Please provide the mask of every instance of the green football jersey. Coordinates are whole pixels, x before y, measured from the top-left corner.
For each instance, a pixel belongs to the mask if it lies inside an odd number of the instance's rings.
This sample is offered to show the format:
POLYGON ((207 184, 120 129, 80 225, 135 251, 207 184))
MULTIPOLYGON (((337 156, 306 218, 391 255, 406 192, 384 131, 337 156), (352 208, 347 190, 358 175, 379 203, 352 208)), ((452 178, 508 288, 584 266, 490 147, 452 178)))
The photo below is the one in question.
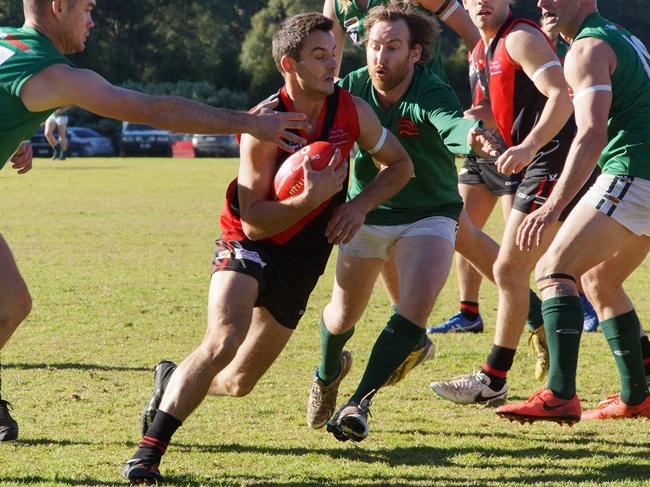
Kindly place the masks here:
POLYGON ((617 66, 611 78, 612 84, 612 102, 608 122, 608 142, 599 159, 598 163, 605 173, 616 175, 630 175, 650 180, 650 55, 641 41, 626 30, 602 17, 599 13, 595 12, 586 18, 574 40, 590 37, 603 40, 614 50, 617 60, 617 66))
MULTIPOLYGON (((454 154, 464 155, 470 153, 471 149, 467 144, 467 134, 479 122, 463 118, 460 104, 453 90, 430 70, 418 65, 408 90, 400 100, 387 111, 381 107, 372 84, 367 67, 354 71, 341 81, 341 86, 370 104, 382 124, 394 134, 409 154, 414 166, 414 176, 400 192, 368 214, 365 223, 377 225, 395 225, 412 223, 421 219, 433 216, 443 216, 458 219, 462 206, 462 201, 457 188, 457 176, 454 154)), ((372 157, 368 152, 361 150, 353 156, 353 168, 348 195, 349 199, 354 198, 373 180, 379 170, 372 157)))
MULTIPOLYGON (((374 7, 388 4, 390 0, 368 0, 368 6, 364 9, 359 7, 356 0, 350 0, 345 10, 339 0, 334 0, 334 5, 337 18, 339 23, 344 29, 355 46, 362 47, 365 35, 365 29, 364 24, 368 11, 374 7)), ((432 60, 426 65, 433 70, 438 76, 446 82, 448 81, 443 65, 440 46, 440 42, 438 41, 434 44, 432 60)), ((428 15, 434 15, 426 9, 419 9, 424 13, 428 15)))
POLYGON ((25 82, 40 71, 54 64, 71 64, 68 60, 55 48, 49 39, 31 27, 25 26, 19 28, 0 28, 0 170, 22 141, 30 138, 53 110, 42 112, 29 112, 20 99, 20 91, 25 82))

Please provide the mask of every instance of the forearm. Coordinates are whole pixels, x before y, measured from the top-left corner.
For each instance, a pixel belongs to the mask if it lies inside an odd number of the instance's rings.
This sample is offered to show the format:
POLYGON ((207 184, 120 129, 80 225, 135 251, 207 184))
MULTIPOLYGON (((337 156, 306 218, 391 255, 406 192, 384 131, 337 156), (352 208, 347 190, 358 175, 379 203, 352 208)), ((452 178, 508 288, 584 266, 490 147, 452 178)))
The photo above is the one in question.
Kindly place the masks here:
POLYGON ((559 93, 550 95, 537 123, 521 144, 532 148, 533 153, 536 153, 556 136, 564 126, 569 119, 573 111, 570 99, 566 93, 559 93))
POLYGON ((242 214, 241 219, 244 232, 250 240, 258 240, 270 237, 283 231, 295 224, 317 207, 315 206, 301 194, 281 201, 265 200, 261 200, 253 204, 242 214))
POLYGON ((480 35, 475 25, 474 25, 466 11, 460 6, 455 9, 451 15, 443 20, 445 24, 461 37, 468 48, 471 51, 480 39, 480 35))
POLYGON ((142 113, 144 119, 135 121, 152 125, 175 132, 211 134, 232 133, 250 133, 255 123, 255 117, 245 112, 213 107, 183 98, 172 96, 152 97, 150 108, 142 113))
POLYGON ((606 143, 606 134, 600 134, 592 132, 586 132, 577 134, 570 148, 565 165, 560 178, 548 199, 547 204, 552 210, 559 212, 563 210, 571 201, 586 182, 593 171, 600 154, 606 143))

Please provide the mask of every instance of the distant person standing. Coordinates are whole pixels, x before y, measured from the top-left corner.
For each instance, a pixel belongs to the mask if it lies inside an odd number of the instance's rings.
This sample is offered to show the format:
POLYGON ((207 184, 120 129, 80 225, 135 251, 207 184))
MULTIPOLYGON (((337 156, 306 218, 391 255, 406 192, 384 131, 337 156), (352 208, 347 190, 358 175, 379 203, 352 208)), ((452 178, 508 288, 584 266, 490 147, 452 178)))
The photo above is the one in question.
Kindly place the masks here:
POLYGON ((66 158, 68 146, 68 141, 66 132, 68 123, 68 116, 63 114, 71 107, 63 107, 56 110, 49 116, 45 122, 45 126, 44 135, 53 150, 52 160, 58 159, 65 160, 66 158), (56 130, 58 133, 58 141, 54 134, 56 130))

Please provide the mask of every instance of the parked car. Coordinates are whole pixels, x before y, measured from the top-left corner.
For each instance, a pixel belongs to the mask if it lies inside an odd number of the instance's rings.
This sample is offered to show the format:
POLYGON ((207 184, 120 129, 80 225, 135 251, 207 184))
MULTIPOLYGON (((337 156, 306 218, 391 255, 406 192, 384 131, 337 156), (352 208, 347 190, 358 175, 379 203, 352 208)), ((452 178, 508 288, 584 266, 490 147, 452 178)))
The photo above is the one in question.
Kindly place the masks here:
POLYGON ((239 157, 239 147, 235 135, 211 135, 195 134, 192 138, 192 144, 194 148, 195 157, 211 156, 222 157, 239 157))
POLYGON ((103 136, 94 130, 82 127, 68 127, 66 132, 68 137, 69 144, 69 148, 68 152, 70 156, 86 157, 91 156, 114 156, 114 150, 112 142, 110 138, 103 136))
POLYGON ((53 153, 52 149, 44 135, 44 130, 42 127, 30 138, 30 142, 32 146, 33 156, 36 157, 51 157, 53 153))
MULTIPOLYGON (((68 142, 68 148, 67 155, 75 157, 102 156, 114 156, 114 149, 110 138, 103 136, 94 130, 82 127, 68 127, 66 131, 68 142)), ((30 139, 32 146, 33 153, 35 157, 51 157, 53 152, 51 147, 45 137, 42 126, 30 139)))
POLYGON ((122 129, 120 141, 120 153, 124 156, 149 156, 153 155, 164 156, 172 156, 172 138, 170 132, 154 128, 146 125, 124 122, 122 129))

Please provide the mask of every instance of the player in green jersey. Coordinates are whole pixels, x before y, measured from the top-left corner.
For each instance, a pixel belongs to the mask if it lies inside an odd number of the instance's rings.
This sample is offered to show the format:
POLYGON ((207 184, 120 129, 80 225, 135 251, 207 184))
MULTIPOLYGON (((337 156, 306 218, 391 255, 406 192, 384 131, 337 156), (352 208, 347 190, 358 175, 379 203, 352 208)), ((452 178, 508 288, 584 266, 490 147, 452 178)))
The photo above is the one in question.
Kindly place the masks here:
POLYGON ((537 281, 542 293, 542 308, 551 359, 547 388, 537 392, 527 402, 500 407, 497 411, 502 417, 523 421, 543 420, 572 423, 579 420, 633 417, 650 417, 650 405, 639 338, 640 324, 632 303, 623 290, 622 283, 633 267, 641 262, 650 249, 650 54, 640 41, 628 31, 600 16, 596 0, 540 0, 539 5, 544 16, 556 18, 560 34, 572 44, 565 62, 565 75, 573 91, 577 132, 555 190, 545 203, 523 221, 517 232, 517 242, 523 250, 535 247, 597 163, 603 173, 574 209, 537 267, 537 281), (621 381, 621 392, 605 400, 595 409, 583 412, 576 391, 576 370, 582 326, 582 311, 577 291, 576 277, 587 273, 582 282, 595 278, 602 330, 614 355, 621 381))
MULTIPOLYGON (((362 48, 365 35, 365 28, 364 23, 369 10, 374 7, 388 4, 391 0, 325 0, 323 14, 335 22, 334 34, 337 45, 336 55, 339 71, 341 64, 346 35, 353 44, 362 48)), ((480 38, 477 30, 469 17, 457 0, 413 0, 409 2, 418 6, 424 11, 435 15, 453 30, 462 38, 470 50, 480 38)), ((446 75, 443 68, 439 42, 436 40, 431 58, 426 64, 446 82, 446 75)))
MULTIPOLYGON (((484 137, 477 121, 464 119, 456 95, 435 74, 421 65, 429 59, 435 30, 430 18, 399 6, 381 6, 370 10, 365 24, 367 29, 366 49, 368 66, 349 74, 341 83, 344 88, 367 101, 378 116, 381 123, 396 135, 409 154, 414 164, 415 175, 401 191, 368 214, 356 235, 341 245, 331 301, 324 309, 321 322, 322 361, 316 372, 308 403, 308 423, 316 429, 328 424, 328 429, 339 440, 362 441, 368 434, 367 416, 371 399, 382 386, 397 382, 414 366, 433 356, 433 346, 425 334, 426 321, 449 272, 454 249, 457 223, 463 204, 458 193, 454 154, 469 154, 472 148, 482 155, 496 155, 496 145, 484 137), (333 418, 338 386, 350 367, 351 357, 343 348, 365 310, 376 280, 384 264, 393 254, 398 268, 398 306, 375 343, 365 371, 357 390, 333 418), (415 360, 405 361, 412 354, 415 360)), ((383 168, 374 162, 373 151, 361 150, 354 156, 354 172, 348 194, 351 199, 364 190, 383 168)))
MULTIPOLYGON (((95 0, 24 0, 25 25, 20 28, 0 28, 0 105, 2 109, 0 120, 0 169, 9 159, 21 175, 31 169, 31 147, 21 142, 30 137, 47 117, 57 108, 68 105, 74 105, 106 117, 148 124, 179 132, 202 133, 228 133, 249 132, 261 139, 274 141, 282 147, 291 150, 287 142, 304 143, 303 138, 291 133, 288 129, 308 127, 303 114, 274 113, 269 110, 269 106, 261 106, 253 113, 245 113, 215 108, 178 97, 151 96, 113 86, 100 76, 92 71, 72 67, 64 55, 84 51, 86 40, 93 26, 92 13, 96 4, 95 0)), ((31 297, 5 240, 0 235, 0 349, 4 345, 31 310, 31 297)), ((0 398, 0 442, 16 439, 19 427, 9 413, 6 401, 0 398)))

